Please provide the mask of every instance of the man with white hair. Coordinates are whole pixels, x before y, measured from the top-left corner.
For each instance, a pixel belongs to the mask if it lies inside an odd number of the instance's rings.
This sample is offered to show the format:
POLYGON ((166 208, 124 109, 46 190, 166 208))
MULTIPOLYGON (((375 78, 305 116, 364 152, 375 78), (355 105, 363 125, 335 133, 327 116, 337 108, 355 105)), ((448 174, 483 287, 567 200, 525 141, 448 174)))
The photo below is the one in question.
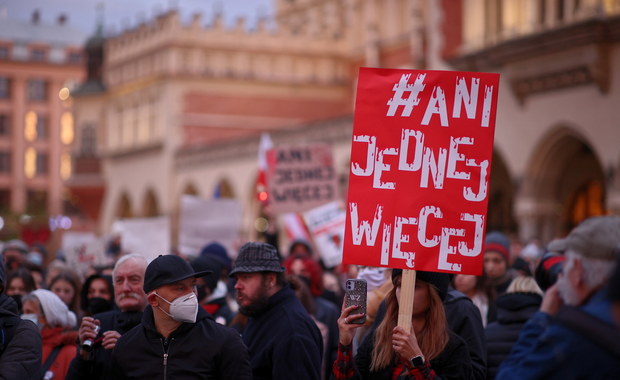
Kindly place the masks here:
POLYGON ((619 336, 617 327, 613 326, 611 303, 607 297, 607 286, 616 258, 620 253, 620 216, 604 216, 587 219, 570 232, 566 238, 553 241, 548 250, 565 253, 566 259, 562 272, 556 284, 548 289, 540 309, 525 325, 510 355, 502 365, 496 379, 580 379, 584 378, 609 379, 620 379, 620 358, 618 354, 619 339, 608 339, 614 336, 619 336))
POLYGON ((147 297, 143 290, 145 272, 148 262, 143 256, 136 254, 128 254, 120 258, 115 265, 113 272, 113 281, 115 301, 119 309, 97 314, 92 317, 83 317, 79 332, 80 348, 77 355, 73 360, 66 378, 67 380, 86 379, 103 379, 110 378, 110 372, 111 352, 120 336, 140 323, 143 311, 147 304, 147 297))

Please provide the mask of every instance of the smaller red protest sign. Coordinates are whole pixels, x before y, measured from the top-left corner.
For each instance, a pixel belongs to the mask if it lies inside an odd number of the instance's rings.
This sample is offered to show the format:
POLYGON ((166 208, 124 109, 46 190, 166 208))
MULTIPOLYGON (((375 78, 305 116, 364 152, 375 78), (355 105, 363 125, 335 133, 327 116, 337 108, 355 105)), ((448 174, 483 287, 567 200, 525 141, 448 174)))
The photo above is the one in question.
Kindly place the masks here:
POLYGON ((359 75, 352 146, 343 263, 420 270, 472 274, 479 275, 482 269, 482 246, 486 224, 487 203, 499 81, 499 74, 440 71, 380 69, 361 68, 359 75))
POLYGON ((267 151, 267 162, 268 166, 266 176, 269 195, 269 202, 272 212, 278 214, 290 212, 302 212, 335 200, 337 195, 337 180, 334 168, 331 147, 326 144, 315 143, 313 144, 281 146, 267 151))

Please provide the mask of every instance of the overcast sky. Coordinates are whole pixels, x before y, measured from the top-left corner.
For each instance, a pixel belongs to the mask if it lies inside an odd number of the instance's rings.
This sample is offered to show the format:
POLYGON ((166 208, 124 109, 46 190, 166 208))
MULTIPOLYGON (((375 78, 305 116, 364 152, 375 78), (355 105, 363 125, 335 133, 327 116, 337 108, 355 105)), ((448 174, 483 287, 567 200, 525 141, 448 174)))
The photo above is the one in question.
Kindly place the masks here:
POLYGON ((273 11, 272 0, 0 0, 0 12, 5 12, 10 19, 25 20, 30 20, 32 13, 35 9, 40 10, 41 21, 47 23, 55 22, 59 15, 63 13, 68 16, 68 24, 88 34, 94 32, 96 24, 97 4, 103 3, 104 13, 104 23, 106 31, 119 32, 127 27, 136 25, 139 20, 151 20, 155 14, 160 13, 173 7, 179 9, 182 20, 189 20, 192 13, 201 12, 203 16, 203 24, 209 23, 216 10, 222 10, 227 25, 232 25, 237 17, 243 16, 247 18, 247 25, 252 25, 259 16, 271 16, 273 11))

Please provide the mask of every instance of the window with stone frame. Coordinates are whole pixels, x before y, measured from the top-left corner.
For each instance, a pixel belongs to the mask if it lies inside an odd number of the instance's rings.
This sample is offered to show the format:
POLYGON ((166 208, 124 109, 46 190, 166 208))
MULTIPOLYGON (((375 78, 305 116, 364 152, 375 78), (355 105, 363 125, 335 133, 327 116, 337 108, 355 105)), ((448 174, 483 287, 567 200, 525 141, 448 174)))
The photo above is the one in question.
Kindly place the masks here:
POLYGON ((49 158, 47 153, 45 153, 37 152, 36 159, 36 174, 39 175, 43 175, 48 173, 49 169, 49 158))
POLYGON ((0 151, 0 174, 7 174, 11 172, 11 153, 9 152, 4 151, 0 151))
POLYGON ((47 84, 45 80, 39 79, 30 79, 27 83, 27 99, 31 101, 42 101, 46 100, 47 84))
POLYGON ((11 135, 10 115, 6 114, 0 114, 0 138, 3 137, 7 137, 11 135))
POLYGON ((46 60, 46 51, 43 49, 35 49, 37 48, 30 50, 30 59, 33 61, 42 62, 46 60))
POLYGON ((11 94, 10 89, 11 85, 11 81, 8 77, 2 76, 0 76, 0 99, 9 99, 11 94))

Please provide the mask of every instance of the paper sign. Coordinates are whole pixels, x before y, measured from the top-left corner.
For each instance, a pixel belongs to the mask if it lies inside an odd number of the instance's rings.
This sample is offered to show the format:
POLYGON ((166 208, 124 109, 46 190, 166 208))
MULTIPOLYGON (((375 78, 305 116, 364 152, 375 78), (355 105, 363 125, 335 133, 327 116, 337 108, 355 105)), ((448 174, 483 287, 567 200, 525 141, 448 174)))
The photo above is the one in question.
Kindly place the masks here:
POLYGON ((242 212, 242 207, 239 201, 232 199, 205 199, 188 195, 184 195, 181 200, 181 210, 179 226, 179 251, 185 255, 198 255, 203 247, 212 242, 217 242, 227 248, 228 253, 234 258, 234 252, 233 245, 238 238, 241 226, 242 212))
POLYGON ((150 261, 159 256, 171 253, 170 224, 168 217, 156 217, 154 218, 135 218, 119 220, 117 225, 120 231, 122 248, 124 252, 140 254, 150 261))
POLYGON ((484 236, 499 80, 499 74, 437 71, 403 70, 361 68, 359 77, 351 153, 351 161, 343 262, 353 264, 480 275, 482 269, 482 247, 484 236))
POLYGON ((344 234, 346 215, 345 211, 340 207, 339 202, 331 202, 329 203, 308 211, 303 214, 306 224, 313 238, 314 243, 325 266, 331 268, 341 263, 342 259, 342 252, 344 240, 344 234))
POLYGON ((308 144, 306 145, 294 145, 284 146, 272 149, 267 152, 268 169, 266 174, 269 194, 269 201, 272 211, 277 214, 289 212, 302 212, 335 200, 337 196, 337 178, 334 168, 331 147, 325 144, 308 144))
POLYGON ((106 261, 104 240, 97 237, 94 233, 80 232, 74 232, 68 231, 63 233, 62 238, 62 250, 65 256, 66 261, 68 265, 82 275, 86 274, 93 266, 110 264, 110 262, 106 261))

